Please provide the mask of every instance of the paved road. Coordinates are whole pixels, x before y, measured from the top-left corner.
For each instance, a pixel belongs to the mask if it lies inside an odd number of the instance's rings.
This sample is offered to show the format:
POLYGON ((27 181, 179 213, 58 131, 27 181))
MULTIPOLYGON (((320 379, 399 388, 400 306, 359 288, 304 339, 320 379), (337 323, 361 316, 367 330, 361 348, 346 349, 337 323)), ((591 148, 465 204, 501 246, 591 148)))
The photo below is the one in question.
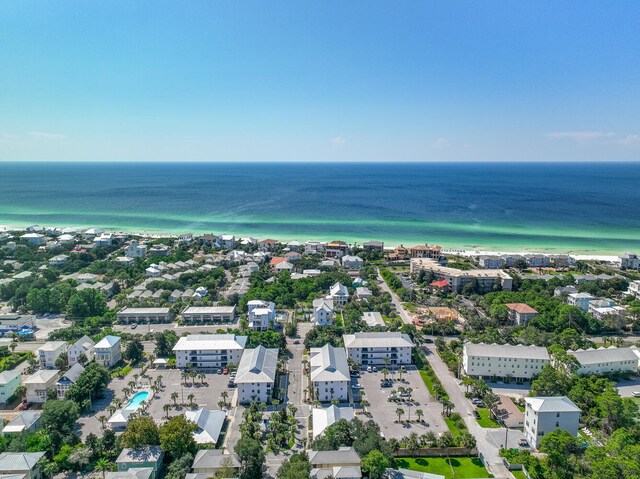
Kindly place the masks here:
MULTIPOLYGON (((494 443, 490 442, 487 430, 479 426, 473 414, 473 408, 470 402, 464 395, 463 391, 438 354, 434 343, 424 345, 423 349, 427 355, 428 361, 447 392, 454 406, 454 410, 461 415, 470 433, 476 438, 478 451, 484 456, 488 470, 498 479, 512 479, 513 476, 504 465, 499 455, 499 450, 494 443)), ((405 309, 396 294, 391 291, 386 282, 382 281, 380 285, 383 290, 390 293, 402 320, 407 324, 411 323, 409 314, 405 309)), ((495 429, 491 431, 500 431, 504 433, 504 429, 495 429)), ((432 336, 424 336, 433 340, 432 336)), ((382 279, 378 271, 378 278, 382 279)))

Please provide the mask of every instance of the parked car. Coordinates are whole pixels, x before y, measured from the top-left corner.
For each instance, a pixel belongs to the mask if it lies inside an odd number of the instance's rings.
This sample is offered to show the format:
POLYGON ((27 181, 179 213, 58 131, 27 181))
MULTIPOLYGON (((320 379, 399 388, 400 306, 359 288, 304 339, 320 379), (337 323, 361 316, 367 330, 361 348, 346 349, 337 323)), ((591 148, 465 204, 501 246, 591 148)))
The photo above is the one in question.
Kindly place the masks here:
POLYGON ((524 447, 525 447, 529 446, 528 441, 526 439, 522 438, 518 441, 518 445, 524 447))
POLYGON ((382 380, 381 383, 381 387, 384 388, 388 388, 392 386, 392 381, 390 380, 382 380))
POLYGON ((235 388, 236 386, 235 382, 231 380, 228 383, 228 387, 231 388, 235 388))
POLYGON ((392 401, 397 399, 397 396, 393 394, 389 395, 388 395, 387 399, 388 401, 392 401))
POLYGON ((429 338, 425 338, 424 341, 424 343, 428 343, 430 344, 434 342, 433 340, 429 338))
POLYGON ((137 323, 132 323, 131 325, 131 329, 136 329, 137 327, 137 323))
POLYGON ((373 370, 374 369, 370 366, 367 367, 367 372, 371 373, 373 370))
POLYGON ((472 411, 474 412, 474 415, 476 419, 480 419, 481 417, 478 411, 476 410, 472 411))
POLYGON ((633 397, 640 397, 640 391, 637 391, 632 393, 633 397))
POLYGON ((218 368, 216 372, 216 373, 220 375, 224 372, 223 371, 222 369, 218 368))
POLYGON ((223 370, 223 374, 225 375, 229 374, 229 369, 225 367, 223 370))
POLYGON ((372 370, 373 372, 377 372, 377 367, 373 366, 372 370))
POLYGON ((364 386, 360 384, 357 384, 353 385, 353 388, 356 389, 363 389, 364 387, 364 386))
POLYGON ((293 344, 300 344, 300 341, 297 339, 293 341, 293 344))

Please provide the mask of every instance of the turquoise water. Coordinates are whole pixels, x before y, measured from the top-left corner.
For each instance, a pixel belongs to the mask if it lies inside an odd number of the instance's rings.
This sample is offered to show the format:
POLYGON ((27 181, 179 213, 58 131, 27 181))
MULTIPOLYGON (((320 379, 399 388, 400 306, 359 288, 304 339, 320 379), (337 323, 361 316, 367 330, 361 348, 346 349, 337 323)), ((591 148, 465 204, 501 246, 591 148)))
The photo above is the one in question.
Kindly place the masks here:
POLYGON ((640 163, 597 163, 424 163, 347 164, 289 163, 4 163, 0 164, 0 224, 23 226, 33 224, 87 227, 96 226, 119 230, 153 233, 232 233, 238 236, 272 237, 283 240, 343 240, 350 243, 381 239, 389 246, 400 244, 437 243, 446 248, 558 251, 614 253, 640 249, 640 163))
POLYGON ((149 391, 143 391, 136 393, 131 399, 126 407, 126 409, 132 410, 136 410, 140 407, 141 403, 147 399, 149 395, 149 391))

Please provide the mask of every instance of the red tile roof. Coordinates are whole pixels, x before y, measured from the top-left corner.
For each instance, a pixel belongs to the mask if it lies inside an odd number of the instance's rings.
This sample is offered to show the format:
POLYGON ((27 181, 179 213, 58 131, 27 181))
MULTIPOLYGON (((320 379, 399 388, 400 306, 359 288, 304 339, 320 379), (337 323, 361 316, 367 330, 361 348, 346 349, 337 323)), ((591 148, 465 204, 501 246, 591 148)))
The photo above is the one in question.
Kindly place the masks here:
POLYGON ((528 305, 523 303, 508 303, 504 305, 509 309, 513 310, 521 314, 525 313, 528 314, 537 314, 538 312, 534 309, 528 305))

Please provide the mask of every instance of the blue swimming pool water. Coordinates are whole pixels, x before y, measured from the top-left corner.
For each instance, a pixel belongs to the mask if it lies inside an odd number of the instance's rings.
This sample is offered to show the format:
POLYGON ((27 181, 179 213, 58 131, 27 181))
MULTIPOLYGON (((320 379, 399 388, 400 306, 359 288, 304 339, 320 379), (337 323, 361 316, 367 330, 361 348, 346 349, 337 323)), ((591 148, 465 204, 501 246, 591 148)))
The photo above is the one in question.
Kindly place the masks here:
POLYGON ((147 399, 149 395, 149 391, 143 391, 137 393, 132 397, 127 406, 126 409, 132 410, 136 410, 140 407, 141 403, 147 399))

